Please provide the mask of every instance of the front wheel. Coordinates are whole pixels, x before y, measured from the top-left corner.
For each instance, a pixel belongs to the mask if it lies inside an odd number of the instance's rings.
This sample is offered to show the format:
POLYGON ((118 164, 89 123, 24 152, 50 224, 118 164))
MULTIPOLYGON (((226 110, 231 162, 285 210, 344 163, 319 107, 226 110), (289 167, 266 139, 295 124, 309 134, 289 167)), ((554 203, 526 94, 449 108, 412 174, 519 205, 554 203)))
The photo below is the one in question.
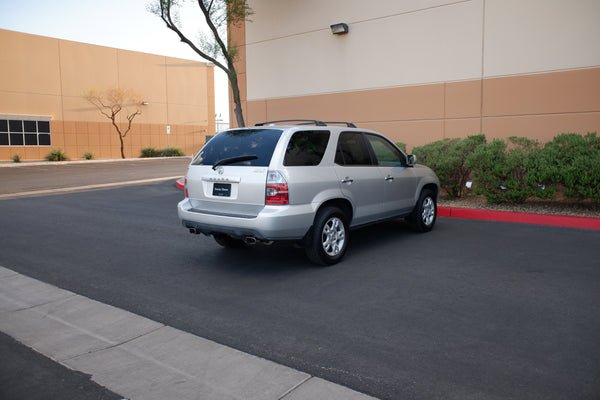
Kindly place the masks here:
POLYGON ((306 246, 306 253, 309 259, 314 263, 322 265, 331 265, 340 261, 344 255, 347 247, 349 236, 349 229, 346 215, 338 207, 326 207, 318 212, 313 226, 308 236, 306 246))
POLYGON ((408 219, 413 229, 418 232, 426 232, 431 231, 435 224, 437 213, 437 209, 436 198, 432 190, 424 188, 415 207, 408 219))

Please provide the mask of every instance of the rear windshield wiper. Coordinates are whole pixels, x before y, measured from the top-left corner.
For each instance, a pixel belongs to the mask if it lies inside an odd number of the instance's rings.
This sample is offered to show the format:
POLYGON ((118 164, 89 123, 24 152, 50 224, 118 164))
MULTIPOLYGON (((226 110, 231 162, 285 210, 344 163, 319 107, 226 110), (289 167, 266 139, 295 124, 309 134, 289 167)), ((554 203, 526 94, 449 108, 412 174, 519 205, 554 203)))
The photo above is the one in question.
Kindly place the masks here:
POLYGON ((231 164, 239 162, 248 161, 258 159, 258 156, 254 155, 248 155, 244 156, 241 156, 223 159, 216 162, 212 167, 213 171, 214 169, 215 171, 218 166, 231 164))

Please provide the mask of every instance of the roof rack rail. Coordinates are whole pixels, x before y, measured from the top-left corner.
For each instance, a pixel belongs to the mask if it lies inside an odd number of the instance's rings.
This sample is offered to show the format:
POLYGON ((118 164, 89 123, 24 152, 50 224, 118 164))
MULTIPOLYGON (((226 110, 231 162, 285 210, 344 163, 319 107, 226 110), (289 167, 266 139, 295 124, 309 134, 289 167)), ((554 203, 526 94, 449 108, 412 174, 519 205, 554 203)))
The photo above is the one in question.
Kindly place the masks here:
POLYGON ((352 128, 356 128, 356 126, 354 123, 341 121, 326 121, 325 124, 345 124, 347 127, 352 128))
POLYGON ((327 124, 341 124, 345 125, 350 128, 356 128, 355 124, 350 122, 336 121, 327 121, 325 122, 317 120, 305 119, 287 119, 285 120, 268 121, 266 122, 256 123, 255 126, 263 126, 269 124, 273 124, 287 122, 299 122, 298 126, 299 125, 306 125, 313 124, 317 126, 327 126, 327 124))
POLYGON ((286 122, 301 122, 309 124, 313 124, 319 126, 326 126, 326 123, 323 122, 318 120, 300 119, 289 119, 287 120, 282 120, 270 121, 258 123, 255 124, 255 126, 263 126, 268 124, 272 124, 286 122))

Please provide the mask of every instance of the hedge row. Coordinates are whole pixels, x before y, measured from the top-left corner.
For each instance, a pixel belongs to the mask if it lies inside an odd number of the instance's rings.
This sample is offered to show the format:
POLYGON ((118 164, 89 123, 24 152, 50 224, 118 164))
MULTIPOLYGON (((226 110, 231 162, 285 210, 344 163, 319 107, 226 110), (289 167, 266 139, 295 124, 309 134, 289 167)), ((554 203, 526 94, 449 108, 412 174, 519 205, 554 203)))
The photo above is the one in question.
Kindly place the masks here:
POLYGON ((441 186, 451 198, 464 196, 467 181, 472 180, 475 194, 484 195, 489 203, 515 202, 520 203, 529 198, 552 199, 560 189, 568 198, 591 199, 600 204, 600 139, 595 132, 584 135, 572 133, 563 133, 544 145, 531 139, 519 137, 511 137, 507 140, 498 139, 488 142, 484 135, 469 136, 465 139, 446 139, 412 149, 419 162, 432 168, 439 177, 441 186))
POLYGON ((178 157, 184 155, 183 151, 179 148, 169 147, 165 149, 157 150, 152 147, 148 147, 141 150, 140 158, 163 157, 178 157))

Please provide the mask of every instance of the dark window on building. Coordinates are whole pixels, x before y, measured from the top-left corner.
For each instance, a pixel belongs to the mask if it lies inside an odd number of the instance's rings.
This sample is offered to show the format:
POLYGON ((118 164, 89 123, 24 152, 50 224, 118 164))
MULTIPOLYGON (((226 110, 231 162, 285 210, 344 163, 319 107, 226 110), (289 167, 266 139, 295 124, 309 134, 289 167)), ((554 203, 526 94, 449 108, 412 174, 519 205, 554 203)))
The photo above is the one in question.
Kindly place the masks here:
POLYGON ((21 120, 10 120, 9 123, 10 132, 13 133, 19 132, 23 132, 23 121, 21 120))
POLYGON ((9 143, 8 130, 8 124, 7 120, 0 120, 0 145, 8 145, 9 143))
POLYGON ((293 134, 293 135, 288 144, 284 160, 284 166, 315 166, 320 164, 328 144, 330 135, 330 131, 301 131, 293 134))
POLYGON ((37 133, 37 125, 36 121, 31 121, 25 120, 24 122, 23 120, 24 131, 28 133, 37 133))
POLYGON ((21 133, 10 133, 9 137, 10 139, 10 145, 12 146, 16 146, 23 145, 24 143, 23 134, 21 133))
POLYGON ((38 132, 41 133, 50 133, 50 122, 48 121, 38 121, 38 132))
MULTIPOLYGON (((15 119, 20 117, 19 116, 0 114, 0 146, 51 146, 51 136, 50 121, 46 120, 35 120, 36 117, 28 116, 22 119, 15 119)), ((48 117, 39 117, 43 119, 48 117)))

